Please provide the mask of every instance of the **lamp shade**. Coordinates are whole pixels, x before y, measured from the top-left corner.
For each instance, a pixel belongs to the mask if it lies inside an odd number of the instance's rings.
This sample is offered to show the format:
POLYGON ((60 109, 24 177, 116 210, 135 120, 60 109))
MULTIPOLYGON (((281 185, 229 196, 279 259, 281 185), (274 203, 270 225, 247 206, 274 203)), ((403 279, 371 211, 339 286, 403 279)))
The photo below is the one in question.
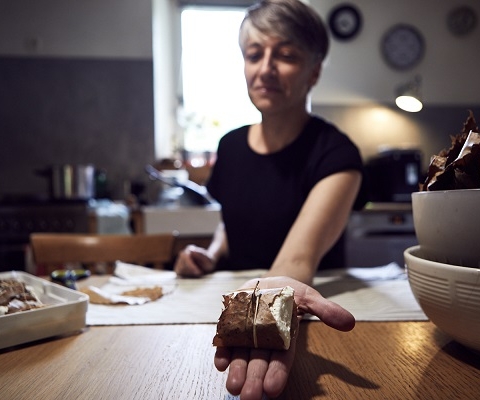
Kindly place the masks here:
POLYGON ((423 107, 420 94, 420 88, 421 80, 418 75, 414 80, 397 88, 396 105, 401 109, 408 112, 419 112, 423 107))
POLYGON ((415 97, 410 95, 401 95, 403 96, 398 96, 395 101, 397 106, 401 109, 408 112, 419 112, 423 107, 423 105, 421 101, 415 97))

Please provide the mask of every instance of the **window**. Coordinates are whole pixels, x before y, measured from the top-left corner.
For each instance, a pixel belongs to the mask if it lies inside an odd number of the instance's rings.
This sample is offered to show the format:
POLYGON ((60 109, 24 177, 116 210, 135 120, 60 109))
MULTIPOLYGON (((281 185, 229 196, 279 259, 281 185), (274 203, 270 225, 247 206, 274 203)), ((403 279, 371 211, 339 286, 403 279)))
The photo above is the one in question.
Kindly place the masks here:
POLYGON ((182 130, 179 145, 189 152, 216 151, 218 140, 229 130, 242 125, 258 122, 260 118, 259 113, 251 103, 248 96, 243 71, 243 58, 238 43, 238 31, 244 15, 244 9, 217 9, 196 7, 184 9, 181 14, 182 59, 181 74, 181 86, 183 103, 179 108, 177 118, 182 130))

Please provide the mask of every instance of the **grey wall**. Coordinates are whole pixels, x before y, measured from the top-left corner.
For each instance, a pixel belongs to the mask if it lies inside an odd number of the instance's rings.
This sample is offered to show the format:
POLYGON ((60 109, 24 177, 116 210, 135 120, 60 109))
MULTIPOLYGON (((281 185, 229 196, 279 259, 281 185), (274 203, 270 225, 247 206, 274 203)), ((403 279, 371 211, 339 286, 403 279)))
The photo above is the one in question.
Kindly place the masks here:
MULTIPOLYGON (((427 104, 446 105, 479 104, 480 75, 477 66, 480 61, 480 25, 478 21, 480 17, 480 0, 351 0, 361 13, 363 21, 362 29, 356 37, 349 41, 340 41, 333 38, 331 42, 331 50, 324 65, 321 81, 314 91, 312 97, 314 103, 331 104, 355 104, 367 102, 377 102, 384 103, 393 101, 396 87, 412 80, 415 75, 422 76, 422 96, 427 104), (413 25, 422 35, 425 45, 425 54, 419 64, 408 70, 396 70, 391 68, 384 62, 381 52, 381 43, 383 36, 390 28, 399 23, 413 25), (458 6, 469 6, 477 13, 477 27, 466 36, 456 36, 449 31, 447 21, 449 13, 458 6)), ((308 0, 326 21, 332 9, 343 2, 336 0, 308 0)))
MULTIPOLYGON (((125 181, 140 181, 149 187, 148 200, 155 200, 155 184, 150 184, 143 170, 145 164, 154 162, 153 69, 151 60, 113 59, 0 57, 0 196, 7 194, 32 194, 48 195, 46 180, 36 175, 33 171, 51 164, 78 163, 92 163, 107 172, 110 196, 115 199, 123 199, 125 181)), ((450 145, 450 136, 459 132, 470 108, 480 121, 480 105, 427 105, 420 113, 405 113, 390 105, 362 105, 313 105, 313 111, 338 125, 359 147, 365 160, 385 147, 421 149, 424 155, 424 168, 428 166, 429 157, 450 145)))
POLYGON ((154 161, 153 73, 152 44, 152 0, 101 0, 89 1, 47 0, 0 0, 0 195, 15 193, 47 193, 47 183, 33 173, 34 169, 54 163, 92 163, 107 170, 112 198, 123 199, 123 182, 145 178, 143 164, 154 161))
MULTIPOLYGON (((107 170, 112 198, 123 199, 123 181, 140 180, 146 182, 143 166, 155 158, 155 136, 154 127, 157 123, 157 147, 160 138, 169 134, 154 117, 152 31, 152 16, 166 4, 176 10, 176 2, 161 0, 102 0, 77 2, 64 0, 0 0, 0 196, 12 193, 46 193, 46 182, 34 174, 34 169, 54 163, 92 163, 107 170)), ((425 153, 425 160, 450 144, 449 136, 458 132, 467 115, 467 109, 472 108, 480 120, 479 75, 475 70, 480 54, 478 47, 480 27, 466 37, 453 37, 446 28, 446 14, 458 4, 457 0, 390 1, 354 0, 364 16, 364 26, 359 36, 349 43, 332 40, 332 49, 321 79, 312 96, 314 111, 334 122, 358 144, 364 158, 369 158, 382 147, 419 147, 425 153), (417 68, 403 72, 392 71, 384 65, 379 53, 379 42, 384 30, 399 22, 412 23, 422 31, 428 44, 425 58, 417 68), (391 105, 395 84, 409 80, 417 73, 423 75, 425 107, 419 114, 403 113, 391 105)), ((338 2, 334 0, 309 0, 325 18, 338 2)), ((177 57, 161 52, 154 62, 170 66, 177 57)), ((480 13, 479 0, 465 0, 461 4, 468 4, 480 13)), ((171 41, 170 36, 156 34, 157 40, 171 41)), ((167 113, 174 119, 174 108, 167 113)))
POLYGON ((398 149, 413 148, 422 150, 423 156, 423 166, 426 172, 432 154, 438 154, 443 148, 449 148, 451 143, 451 137, 462 131, 463 125, 469 114, 469 110, 473 111, 478 125, 480 122, 480 104, 452 105, 426 105, 419 113, 411 113, 403 112, 393 105, 377 105, 352 105, 348 106, 314 105, 312 111, 333 122, 351 138, 358 146, 364 159, 367 160, 377 154, 380 150, 389 148, 398 149))
POLYGON ((77 163, 92 163, 98 167, 106 170, 110 193, 113 198, 123 198, 123 181, 145 180, 144 165, 154 161, 153 94, 153 74, 152 61, 128 59, 28 58, 0 57, 0 194, 47 194, 46 180, 34 174, 34 170, 52 164, 77 163))

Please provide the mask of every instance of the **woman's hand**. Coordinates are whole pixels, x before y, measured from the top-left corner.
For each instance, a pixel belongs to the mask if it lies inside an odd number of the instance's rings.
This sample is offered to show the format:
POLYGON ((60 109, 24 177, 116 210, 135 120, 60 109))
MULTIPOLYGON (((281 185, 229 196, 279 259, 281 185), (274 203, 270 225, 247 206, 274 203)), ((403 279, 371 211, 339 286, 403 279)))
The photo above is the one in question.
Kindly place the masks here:
MULTIPOLYGON (((292 341, 288 351, 274 351, 257 349, 217 347, 214 362, 217 369, 224 372, 229 366, 229 371, 226 386, 228 391, 234 395, 240 395, 242 400, 262 399, 264 393, 269 397, 275 398, 281 394, 287 382, 288 376, 294 360, 296 344, 296 336, 292 341)), ((275 288, 287 286, 293 287, 295 291, 295 300, 298 306, 299 318, 306 313, 317 316, 326 324, 335 329, 346 331, 353 329, 355 322, 353 315, 338 305, 324 298, 313 288, 294 279, 286 277, 267 277, 269 278, 256 279, 246 282, 242 287, 249 288, 254 287, 259 280, 259 288, 275 288)))
POLYGON ((193 245, 189 245, 179 253, 174 266, 174 270, 178 276, 189 277, 200 277, 214 270, 215 266, 214 260, 206 249, 193 245))

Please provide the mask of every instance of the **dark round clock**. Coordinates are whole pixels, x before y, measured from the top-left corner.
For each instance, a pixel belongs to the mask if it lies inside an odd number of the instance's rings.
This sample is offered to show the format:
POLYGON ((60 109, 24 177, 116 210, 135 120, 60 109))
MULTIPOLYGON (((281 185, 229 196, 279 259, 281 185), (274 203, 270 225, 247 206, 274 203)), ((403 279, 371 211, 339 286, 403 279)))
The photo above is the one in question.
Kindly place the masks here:
POLYGON ((417 65, 423 58, 425 51, 425 43, 422 35, 418 29, 411 25, 407 24, 397 24, 389 29, 384 35, 381 41, 381 52, 386 63, 391 67, 398 70, 407 70, 417 65))
POLYGON ((447 25, 450 32, 457 36, 463 36, 468 34, 473 31, 477 23, 477 16, 474 9, 470 7, 466 6, 460 6, 451 10, 447 17, 447 25))
POLYGON ((348 4, 342 4, 332 9, 328 18, 328 24, 333 36, 337 39, 342 40, 349 40, 354 38, 360 31, 362 23, 362 18, 360 12, 354 5, 348 4))

